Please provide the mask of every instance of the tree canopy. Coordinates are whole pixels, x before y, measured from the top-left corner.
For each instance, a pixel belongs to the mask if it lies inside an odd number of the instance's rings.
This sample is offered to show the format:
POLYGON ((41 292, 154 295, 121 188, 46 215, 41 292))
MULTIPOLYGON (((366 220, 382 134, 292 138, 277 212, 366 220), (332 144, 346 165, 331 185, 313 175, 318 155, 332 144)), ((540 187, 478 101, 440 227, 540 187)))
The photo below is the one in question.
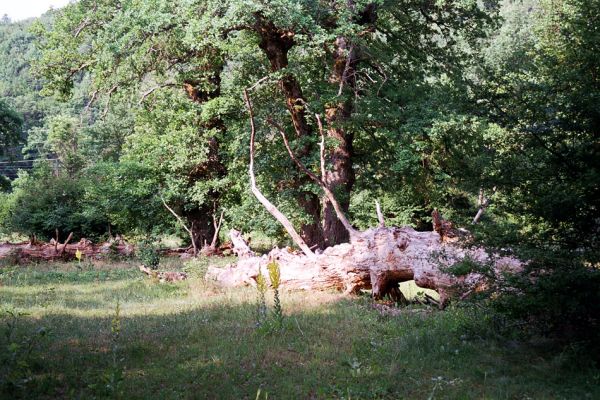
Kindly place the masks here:
MULTIPOLYGON (((568 0, 486 1, 254 1, 113 1, 81 0, 31 23, 1 24, 4 77, 3 94, 23 121, 27 155, 58 160, 58 173, 83 182, 96 179, 98 170, 148 175, 154 183, 155 205, 160 198, 186 222, 200 248, 214 233, 214 219, 224 210, 228 225, 282 239, 285 232, 250 194, 247 173, 250 125, 242 94, 248 89, 257 122, 256 170, 258 186, 293 222, 308 245, 322 248, 349 240, 326 195, 291 161, 280 134, 285 133, 292 150, 309 170, 320 173, 355 226, 362 228, 375 224, 374 202, 379 199, 389 223, 431 229, 431 213, 435 208, 460 225, 470 225, 476 236, 497 247, 559 248, 582 251, 594 260, 598 233, 598 124, 597 1, 568 0), (320 169, 318 116, 323 122, 325 170, 320 169)), ((151 224, 133 222, 140 216, 119 217, 103 205, 94 208, 113 218, 126 230, 151 231, 151 224)), ((132 178, 133 193, 146 193, 145 183, 132 178)), ((156 211, 156 226, 162 226, 168 211, 156 211)), ((96 190, 85 195, 107 205, 96 190)))

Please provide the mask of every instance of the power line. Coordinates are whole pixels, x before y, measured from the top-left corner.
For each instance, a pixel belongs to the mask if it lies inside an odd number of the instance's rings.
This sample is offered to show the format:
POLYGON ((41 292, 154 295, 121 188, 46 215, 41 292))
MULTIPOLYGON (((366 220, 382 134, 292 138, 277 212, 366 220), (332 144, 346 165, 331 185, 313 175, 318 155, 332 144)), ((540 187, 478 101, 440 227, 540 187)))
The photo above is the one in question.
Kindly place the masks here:
POLYGON ((56 158, 54 159, 39 158, 39 159, 20 160, 12 161, 0 161, 0 165, 5 164, 27 163, 32 163, 38 161, 58 161, 60 160, 56 158))

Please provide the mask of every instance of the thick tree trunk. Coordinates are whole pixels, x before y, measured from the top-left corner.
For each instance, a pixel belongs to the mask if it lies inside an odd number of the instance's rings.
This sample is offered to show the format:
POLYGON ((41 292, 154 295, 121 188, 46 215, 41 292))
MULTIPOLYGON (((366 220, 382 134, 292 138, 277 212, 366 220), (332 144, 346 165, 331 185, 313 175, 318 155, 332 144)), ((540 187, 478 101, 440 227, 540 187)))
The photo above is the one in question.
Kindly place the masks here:
MULTIPOLYGON (((327 134, 335 144, 329 153, 328 158, 330 168, 323 178, 328 187, 336 194, 344 212, 348 211, 351 193, 355 182, 355 174, 353 168, 353 132, 343 125, 350 120, 354 108, 354 103, 357 87, 356 81, 357 67, 359 59, 357 47, 347 37, 341 36, 336 39, 333 55, 333 62, 330 83, 336 87, 339 101, 334 103, 326 110, 327 134)), ((349 241, 350 238, 326 195, 323 199, 324 210, 323 227, 326 244, 330 246, 349 241)), ((355 22, 362 26, 368 31, 377 20, 376 6, 373 2, 365 6, 355 17, 355 22)), ((347 5, 351 12, 356 12, 356 3, 352 0, 348 0, 347 5)))
POLYGON ((442 306, 456 289, 464 292, 475 290, 485 284, 484 277, 476 273, 470 273, 464 276, 457 277, 444 272, 444 267, 450 266, 468 257, 473 260, 493 264, 498 277, 504 271, 519 271, 523 264, 516 259, 505 257, 490 258, 483 249, 467 249, 452 243, 444 243, 437 232, 418 232, 409 227, 394 228, 373 228, 354 236, 351 242, 331 247, 313 257, 307 257, 293 252, 289 249, 275 249, 268 254, 261 257, 251 255, 239 258, 237 265, 224 268, 209 267, 207 279, 229 287, 245 285, 254 285, 260 269, 264 273, 269 262, 274 261, 278 262, 281 270, 281 287, 291 290, 314 290, 335 289, 354 294, 362 289, 371 289, 373 297, 378 299, 387 295, 394 296, 400 282, 414 280, 418 286, 439 291, 442 306))
MULTIPOLYGON (((326 113, 326 118, 328 123, 327 136, 335 140, 335 145, 328 154, 328 159, 330 167, 325 173, 324 182, 336 195, 344 212, 348 211, 350 200, 351 191, 355 182, 355 174, 353 168, 353 134, 345 131, 345 129, 339 125, 350 118, 351 110, 351 106, 349 102, 344 102, 337 107, 328 109, 326 113)), ((324 208, 323 223, 323 230, 327 246, 332 246, 341 243, 348 242, 350 238, 346 229, 338 218, 332 205, 328 198, 324 196, 323 201, 324 208)))
MULTIPOLYGON (((323 179, 330 189, 335 193, 345 213, 348 211, 351 192, 355 181, 355 176, 353 168, 353 133, 343 126, 350 120, 354 107, 354 97, 356 89, 356 67, 358 62, 357 49, 346 37, 341 36, 336 39, 330 82, 337 88, 339 101, 326 109, 326 118, 328 127, 327 132, 328 137, 332 139, 335 144, 328 155, 330 168, 323 179)), ((331 246, 348 241, 350 239, 328 199, 324 196, 323 200, 324 208, 324 233, 327 245, 331 246)), ((354 9, 354 1, 349 1, 348 6, 354 9)))

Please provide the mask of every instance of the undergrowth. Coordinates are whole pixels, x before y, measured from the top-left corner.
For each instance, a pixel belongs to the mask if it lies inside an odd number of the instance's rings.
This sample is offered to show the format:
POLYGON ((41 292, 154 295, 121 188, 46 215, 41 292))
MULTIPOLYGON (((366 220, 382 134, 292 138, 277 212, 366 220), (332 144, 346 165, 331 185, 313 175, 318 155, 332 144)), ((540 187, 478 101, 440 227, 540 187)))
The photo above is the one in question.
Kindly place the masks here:
MULTIPOLYGON (((79 271, 75 263, 12 268, 0 287, 0 302, 15 315, 4 314, 0 339, 3 377, 11 375, 12 384, 3 383, 3 396, 7 398, 183 398, 243 398, 392 399, 449 399, 552 398, 573 399, 600 398, 600 372, 578 349, 556 351, 555 343, 542 336, 524 336, 504 317, 483 304, 452 304, 445 312, 420 303, 391 311, 375 307, 369 296, 345 297, 338 293, 279 291, 283 328, 267 332, 257 328, 257 291, 253 288, 221 289, 194 278, 175 284, 155 284, 141 276, 135 264, 98 265, 95 271, 79 271)), ((274 290, 267 289, 264 304, 270 311, 266 321, 275 319, 274 290)), ((211 262, 225 264, 231 260, 216 258, 211 262)), ((177 261, 173 260, 168 268, 175 269, 177 261)))

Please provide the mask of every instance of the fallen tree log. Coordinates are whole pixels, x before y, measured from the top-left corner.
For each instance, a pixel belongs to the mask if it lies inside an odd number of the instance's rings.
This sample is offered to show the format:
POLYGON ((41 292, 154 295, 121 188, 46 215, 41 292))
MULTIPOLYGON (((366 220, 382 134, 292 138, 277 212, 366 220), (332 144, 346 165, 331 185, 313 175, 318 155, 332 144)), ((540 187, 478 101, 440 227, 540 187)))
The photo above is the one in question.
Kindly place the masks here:
POLYGON ((33 243, 29 242, 13 244, 6 243, 0 245, 0 259, 10 256, 14 258, 19 262, 69 260, 75 259, 78 251, 82 254, 84 258, 100 258, 112 254, 126 256, 132 255, 134 251, 134 246, 122 240, 113 240, 95 245, 90 241, 84 238, 77 243, 71 244, 68 243, 72 236, 71 234, 64 244, 60 244, 53 239, 48 243, 35 242, 33 243))
MULTIPOLYGON (((209 267, 206 277, 221 285, 231 287, 255 284, 260 269, 268 280, 266 265, 273 260, 279 263, 281 274, 281 286, 289 290, 315 290, 334 289, 354 294, 363 289, 371 289, 374 298, 379 299, 388 296, 394 297, 399 283, 412 280, 420 287, 436 290, 440 295, 440 305, 445 305, 450 295, 459 290, 463 292, 475 291, 485 284, 485 278, 481 273, 471 272, 461 276, 453 276, 445 269, 467 259, 492 266, 493 271, 500 277, 503 272, 516 272, 522 268, 522 262, 513 258, 488 255, 483 249, 469 249, 461 247, 455 242, 444 242, 438 232, 419 232, 410 227, 378 227, 356 234, 349 243, 333 246, 311 257, 293 252, 289 249, 274 249, 266 256, 247 255, 246 244, 236 265, 223 268, 209 267)), ((232 238, 234 244, 238 243, 241 236, 235 232, 232 238)))

